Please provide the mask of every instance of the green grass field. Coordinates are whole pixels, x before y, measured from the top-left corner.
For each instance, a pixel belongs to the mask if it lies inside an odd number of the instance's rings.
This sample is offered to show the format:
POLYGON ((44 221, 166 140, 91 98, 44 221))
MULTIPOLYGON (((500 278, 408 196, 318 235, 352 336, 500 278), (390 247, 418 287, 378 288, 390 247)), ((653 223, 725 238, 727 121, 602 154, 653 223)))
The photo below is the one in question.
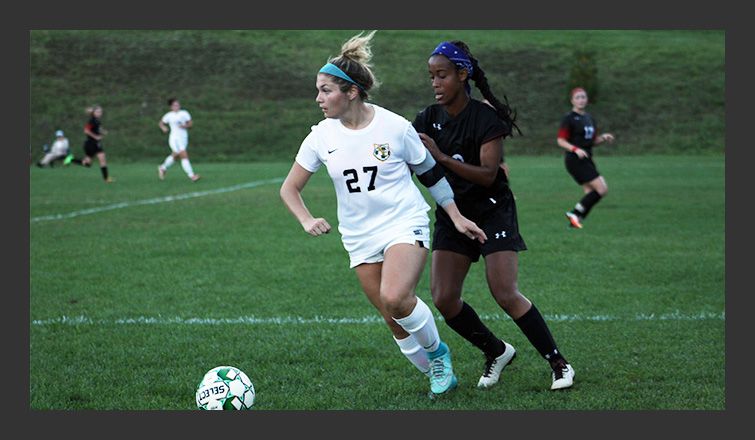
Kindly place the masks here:
MULTIPOLYGON (((725 410, 725 155, 628 156, 614 155, 595 158, 611 191, 586 221, 584 230, 568 230, 564 213, 578 200, 580 191, 565 172, 560 157, 508 156, 522 232, 530 249, 520 255, 520 290, 541 308, 560 347, 577 371, 575 387, 565 392, 550 392, 550 369, 488 293, 480 264, 474 266, 463 294, 495 332, 516 346, 519 355, 496 388, 479 391, 475 386, 483 365, 483 356, 438 319, 440 332, 451 348, 460 387, 442 399, 428 399, 429 383, 400 353, 389 332, 362 293, 336 232, 316 239, 305 233, 281 203, 277 191, 291 163, 193 163, 202 180, 192 184, 177 164, 162 182, 157 179, 156 163, 111 161, 109 173, 119 181, 103 184, 97 168, 30 168, 30 409, 192 410, 196 385, 208 369, 229 363, 248 373, 257 390, 256 410, 725 410)), ((325 171, 314 175, 303 195, 312 212, 336 224, 334 191, 325 171)), ((429 261, 417 294, 430 304, 429 261)))

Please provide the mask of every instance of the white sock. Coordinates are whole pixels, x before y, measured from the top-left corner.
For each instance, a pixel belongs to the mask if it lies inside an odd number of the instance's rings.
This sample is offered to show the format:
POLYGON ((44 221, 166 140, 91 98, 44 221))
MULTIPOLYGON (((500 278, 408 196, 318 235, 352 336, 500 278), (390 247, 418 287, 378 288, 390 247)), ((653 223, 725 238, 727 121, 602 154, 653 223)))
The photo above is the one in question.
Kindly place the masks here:
POLYGON ((398 319, 392 318, 405 330, 412 335, 418 344, 423 347, 426 352, 433 352, 438 349, 441 342, 433 314, 428 306, 417 296, 417 303, 414 309, 408 317, 398 319))
POLYGON ((172 155, 169 155, 164 161, 162 165, 163 169, 165 169, 167 170, 170 166, 174 164, 175 161, 174 160, 172 155))
POLYGON ((409 337, 399 340, 394 335, 394 339, 402 352, 407 358, 414 365, 424 374, 429 377, 430 373, 429 366, 429 359, 427 354, 417 342, 411 334, 409 337))
POLYGON ((186 159, 181 159, 181 165, 189 177, 193 176, 194 174, 192 167, 188 158, 184 158, 186 159))
POLYGON ((575 210, 580 213, 580 217, 584 217, 585 208, 584 207, 581 203, 578 202, 575 206, 575 210))

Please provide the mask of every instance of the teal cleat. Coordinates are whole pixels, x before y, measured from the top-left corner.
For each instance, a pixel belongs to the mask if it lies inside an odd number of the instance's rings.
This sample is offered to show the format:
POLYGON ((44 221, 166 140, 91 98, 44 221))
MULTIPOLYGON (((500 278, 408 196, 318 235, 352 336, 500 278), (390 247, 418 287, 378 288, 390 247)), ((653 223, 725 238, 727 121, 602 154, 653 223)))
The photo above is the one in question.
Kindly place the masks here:
POLYGON ((458 383, 457 379, 453 372, 451 361, 451 356, 450 351, 445 343, 441 342, 439 349, 429 355, 430 359, 429 368, 430 366, 430 373, 431 391, 435 394, 443 394, 455 388, 458 383))

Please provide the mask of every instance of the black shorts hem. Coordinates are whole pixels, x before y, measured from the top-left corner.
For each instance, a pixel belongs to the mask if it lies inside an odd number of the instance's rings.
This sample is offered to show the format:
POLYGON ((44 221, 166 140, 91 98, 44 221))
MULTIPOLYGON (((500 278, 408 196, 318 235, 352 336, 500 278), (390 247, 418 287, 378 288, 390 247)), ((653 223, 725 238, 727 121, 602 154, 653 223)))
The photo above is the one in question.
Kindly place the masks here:
POLYGON ((589 182, 600 176, 600 174, 595 164, 591 158, 584 159, 580 159, 574 153, 567 153, 564 160, 566 169, 568 172, 577 183, 581 185, 589 182))
MULTIPOLYGON (((484 231, 488 238, 485 244, 469 238, 457 231, 449 217, 440 210, 436 211, 436 220, 433 234, 432 249, 450 251, 467 256, 474 262, 478 262, 480 256, 485 257, 493 253, 501 251, 513 251, 517 252, 527 250, 526 243, 519 232, 515 201, 512 196, 499 201, 500 205, 482 219, 474 221, 484 231)), ((467 216, 463 211, 463 215, 467 216)))

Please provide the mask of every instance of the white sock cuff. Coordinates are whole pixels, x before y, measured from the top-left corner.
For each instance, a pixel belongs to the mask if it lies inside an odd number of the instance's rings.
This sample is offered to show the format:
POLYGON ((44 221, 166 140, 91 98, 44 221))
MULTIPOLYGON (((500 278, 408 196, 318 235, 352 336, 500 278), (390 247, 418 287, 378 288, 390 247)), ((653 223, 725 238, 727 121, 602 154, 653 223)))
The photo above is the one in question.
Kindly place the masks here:
POLYGON ((409 335, 407 338, 401 339, 397 339, 394 335, 393 337, 395 341, 399 347, 402 353, 408 356, 422 350, 422 348, 413 336, 409 335))
POLYGON ((182 158, 181 160, 181 164, 183 169, 190 178, 194 173, 189 159, 187 158, 182 158))
POLYGON ((395 318, 393 319, 403 327, 407 332, 412 333, 417 331, 426 325, 429 320, 434 318, 430 309, 419 297, 417 297, 417 302, 413 311, 406 317, 399 319, 395 318))
POLYGON ((170 167, 170 166, 174 164, 174 160, 172 156, 173 155, 169 155, 164 161, 162 165, 164 169, 166 169, 170 167))

